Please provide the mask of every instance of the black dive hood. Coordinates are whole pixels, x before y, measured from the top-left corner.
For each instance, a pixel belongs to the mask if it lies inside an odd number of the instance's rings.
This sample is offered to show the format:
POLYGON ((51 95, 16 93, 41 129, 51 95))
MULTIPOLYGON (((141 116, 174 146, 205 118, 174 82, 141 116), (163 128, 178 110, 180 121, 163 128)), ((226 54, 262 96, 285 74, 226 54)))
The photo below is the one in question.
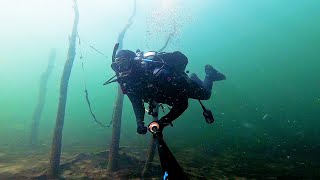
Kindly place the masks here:
MULTIPOLYGON (((113 50, 112 59, 112 64, 111 66, 112 68, 116 73, 116 75, 112 77, 103 84, 104 85, 106 85, 115 82, 119 82, 120 78, 121 80, 121 76, 119 72, 113 67, 112 66, 114 65, 118 62, 116 62, 116 57, 117 51, 119 47, 119 43, 116 43, 113 50), (117 79, 113 79, 116 78, 117 76, 117 79)), ((152 57, 157 56, 157 52, 153 51, 150 51, 145 53, 141 52, 140 52, 139 56, 132 59, 133 60, 138 60, 146 62, 160 63, 164 65, 165 64, 163 60, 162 61, 162 62, 152 60, 152 57)))

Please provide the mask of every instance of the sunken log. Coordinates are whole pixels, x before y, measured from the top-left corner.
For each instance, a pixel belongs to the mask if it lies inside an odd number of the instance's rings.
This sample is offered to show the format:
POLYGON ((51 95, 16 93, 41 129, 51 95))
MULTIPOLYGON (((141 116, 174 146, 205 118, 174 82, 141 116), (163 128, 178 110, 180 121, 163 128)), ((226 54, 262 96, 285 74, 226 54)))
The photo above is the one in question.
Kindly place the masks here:
MULTIPOLYGON (((147 158, 145 162, 145 165, 142 172, 142 177, 145 177, 150 170, 151 164, 153 161, 155 153, 156 146, 156 142, 154 138, 151 138, 149 143, 148 154, 147 158)), ((176 28, 174 28, 174 32, 170 33, 167 38, 164 45, 158 50, 158 52, 162 52, 165 48, 166 49, 171 39, 175 34, 176 28)), ((159 107, 158 104, 155 110, 156 110, 157 113, 159 111, 159 107)), ((154 119, 152 120, 157 121, 158 119, 158 117, 154 117, 154 119)))
MULTIPOLYGON (((144 167, 142 173, 142 177, 148 176, 146 175, 150 172, 151 164, 153 161, 155 154, 156 146, 156 142, 155 138, 151 137, 150 139, 148 151, 147 153, 148 155, 146 159, 144 167)), ((155 107, 154 112, 159 113, 159 105, 156 105, 156 109, 155 107)), ((153 121, 158 121, 158 116, 154 117, 153 116, 153 121)))
POLYGON ((56 50, 54 49, 52 49, 50 54, 47 68, 45 72, 43 72, 40 78, 39 92, 38 97, 38 102, 36 106, 34 111, 32 120, 33 120, 31 128, 31 130, 30 145, 33 147, 37 145, 38 143, 38 138, 39 124, 44 106, 45 104, 47 89, 47 83, 53 69, 56 57, 56 50))
POLYGON ((169 34, 166 40, 164 45, 158 50, 158 52, 162 52, 165 48, 166 49, 171 39, 172 38, 176 35, 177 31, 176 33, 177 29, 175 24, 174 27, 173 32, 169 33, 169 34))
POLYGON ((119 150, 120 137, 121 127, 122 110, 123 106, 123 102, 124 96, 122 92, 121 93, 121 88, 118 88, 118 94, 116 100, 112 118, 113 124, 111 144, 109 148, 109 157, 107 169, 108 172, 112 172, 116 170, 118 168, 119 150))
POLYGON ((69 40, 69 48, 68 50, 67 59, 65 63, 63 72, 60 84, 60 94, 57 114, 56 119, 56 123, 54 131, 52 145, 49 167, 47 174, 49 178, 58 178, 60 174, 60 160, 61 154, 62 138, 62 134, 64 122, 65 113, 67 97, 68 85, 69 80, 74 60, 75 56, 76 43, 77 33, 77 28, 79 20, 79 13, 77 4, 77 0, 74 0, 74 12, 75 14, 73 27, 71 36, 69 40))
MULTIPOLYGON (((119 148, 120 140, 121 124, 121 120, 124 96, 120 87, 119 85, 118 87, 118 92, 117 97, 114 108, 112 119, 113 125, 111 142, 109 148, 109 152, 107 171, 111 172, 115 171, 118 167, 119 148)), ((136 0, 134 0, 134 7, 132 15, 129 17, 128 22, 123 29, 119 34, 117 40, 119 44, 119 50, 121 50, 123 46, 123 42, 126 31, 129 29, 133 22, 132 20, 134 17, 136 13, 136 0)))
POLYGON ((167 38, 165 43, 158 51, 158 52, 162 52, 165 48, 166 49, 170 41, 174 34, 172 33, 170 33, 167 38))

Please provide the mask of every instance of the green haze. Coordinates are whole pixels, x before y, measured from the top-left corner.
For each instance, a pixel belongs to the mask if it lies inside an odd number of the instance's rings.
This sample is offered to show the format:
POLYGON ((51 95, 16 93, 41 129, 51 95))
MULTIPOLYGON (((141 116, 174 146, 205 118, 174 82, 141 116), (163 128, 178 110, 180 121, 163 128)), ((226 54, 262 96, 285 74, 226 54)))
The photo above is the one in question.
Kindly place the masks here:
MULTIPOLYGON (((188 70, 204 78, 204 64, 210 64, 227 76, 227 80, 215 83, 211 99, 203 103, 214 112, 216 120, 214 124, 208 125, 203 118, 201 108, 195 100, 190 100, 188 110, 174 122, 174 128, 168 127, 165 131, 166 140, 175 153, 185 148, 199 148, 212 157, 227 150, 241 153, 274 158, 311 159, 312 166, 319 169, 320 163, 320 123, 319 119, 320 101, 320 0, 192 0, 137 0, 137 15, 132 26, 126 34, 124 41, 124 49, 158 50, 164 43, 169 33, 176 29, 175 36, 166 50, 171 51, 180 50, 189 57, 188 70)), ((68 36, 71 32, 73 16, 72 1, 34 0, 24 1, 12 0, 2 0, 0 4, 0 80, 1 84, 0 107, 0 149, 9 147, 13 151, 23 149, 28 143, 33 111, 37 103, 39 80, 47 65, 51 47, 57 49, 56 64, 48 82, 48 89, 46 103, 40 124, 40 141, 46 148, 50 148, 58 102, 60 80, 68 49, 68 36)), ((81 46, 77 45, 77 53, 70 80, 63 138, 63 150, 71 150, 75 148, 92 149, 103 149, 108 147, 111 136, 111 128, 102 128, 92 120, 85 100, 84 87, 84 79, 87 84, 92 105, 98 119, 106 125, 111 119, 116 93, 116 85, 102 86, 105 81, 114 74, 110 66, 112 50, 118 34, 122 29, 131 13, 133 2, 126 0, 115 1, 79 0, 80 21, 78 31, 82 41, 81 46), (91 49, 90 44, 105 54, 108 58, 91 49), (85 72, 80 68, 83 60, 85 72), (81 52, 84 59, 79 59, 81 52)), ((126 96, 122 124, 122 145, 147 148, 149 135, 136 135, 135 117, 129 101, 126 96)), ((151 117, 146 116, 146 122, 150 122, 151 117)))

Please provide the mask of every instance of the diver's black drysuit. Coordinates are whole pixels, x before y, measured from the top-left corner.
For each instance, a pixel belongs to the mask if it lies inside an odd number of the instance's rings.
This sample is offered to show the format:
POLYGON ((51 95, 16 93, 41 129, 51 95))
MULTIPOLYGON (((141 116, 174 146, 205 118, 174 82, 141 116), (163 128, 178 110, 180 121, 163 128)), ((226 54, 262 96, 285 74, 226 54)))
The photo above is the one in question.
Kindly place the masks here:
POLYGON ((125 78, 122 78, 118 81, 124 93, 127 94, 132 104, 138 127, 137 131, 141 134, 146 133, 146 129, 144 126, 144 121, 145 111, 144 102, 153 103, 153 102, 167 104, 172 107, 169 113, 161 118, 159 122, 169 124, 174 120, 178 118, 188 107, 188 98, 203 100, 208 100, 211 96, 211 92, 214 81, 225 79, 225 76, 214 69, 209 65, 207 65, 206 70, 207 74, 203 82, 194 73, 189 77, 185 72, 185 68, 188 62, 187 56, 178 51, 172 53, 168 53, 166 59, 171 59, 171 61, 165 65, 161 65, 153 63, 142 63, 138 61, 132 61, 130 72, 125 78))

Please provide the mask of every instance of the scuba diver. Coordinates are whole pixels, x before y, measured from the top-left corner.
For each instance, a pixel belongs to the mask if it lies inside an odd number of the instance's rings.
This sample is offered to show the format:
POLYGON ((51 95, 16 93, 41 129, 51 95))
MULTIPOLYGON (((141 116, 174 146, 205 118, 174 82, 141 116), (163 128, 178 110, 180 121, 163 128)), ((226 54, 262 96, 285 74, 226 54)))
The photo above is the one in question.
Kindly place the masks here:
POLYGON ((162 131, 165 126, 172 125, 172 121, 178 118, 188 107, 188 98, 198 99, 205 111, 205 109, 200 100, 207 100, 211 97, 211 93, 213 82, 224 80, 226 79, 225 75, 216 70, 210 65, 206 65, 204 69, 206 75, 204 81, 201 81, 197 75, 193 73, 189 77, 186 72, 185 69, 188 63, 188 58, 182 53, 178 51, 170 53, 150 51, 145 53, 139 50, 135 52, 128 50, 121 50, 116 54, 117 48, 118 48, 116 44, 113 55, 113 62, 111 66, 116 73, 117 80, 108 81, 104 84, 108 84, 111 82, 117 82, 119 83, 123 93, 127 95, 132 104, 136 119, 137 127, 137 132, 140 134, 146 134, 148 129, 144 124, 145 108, 144 103, 149 103, 149 114, 156 116, 158 114, 152 114, 153 110, 155 107, 155 103, 166 104, 171 107, 169 113, 165 115, 158 121, 160 131, 162 131))

